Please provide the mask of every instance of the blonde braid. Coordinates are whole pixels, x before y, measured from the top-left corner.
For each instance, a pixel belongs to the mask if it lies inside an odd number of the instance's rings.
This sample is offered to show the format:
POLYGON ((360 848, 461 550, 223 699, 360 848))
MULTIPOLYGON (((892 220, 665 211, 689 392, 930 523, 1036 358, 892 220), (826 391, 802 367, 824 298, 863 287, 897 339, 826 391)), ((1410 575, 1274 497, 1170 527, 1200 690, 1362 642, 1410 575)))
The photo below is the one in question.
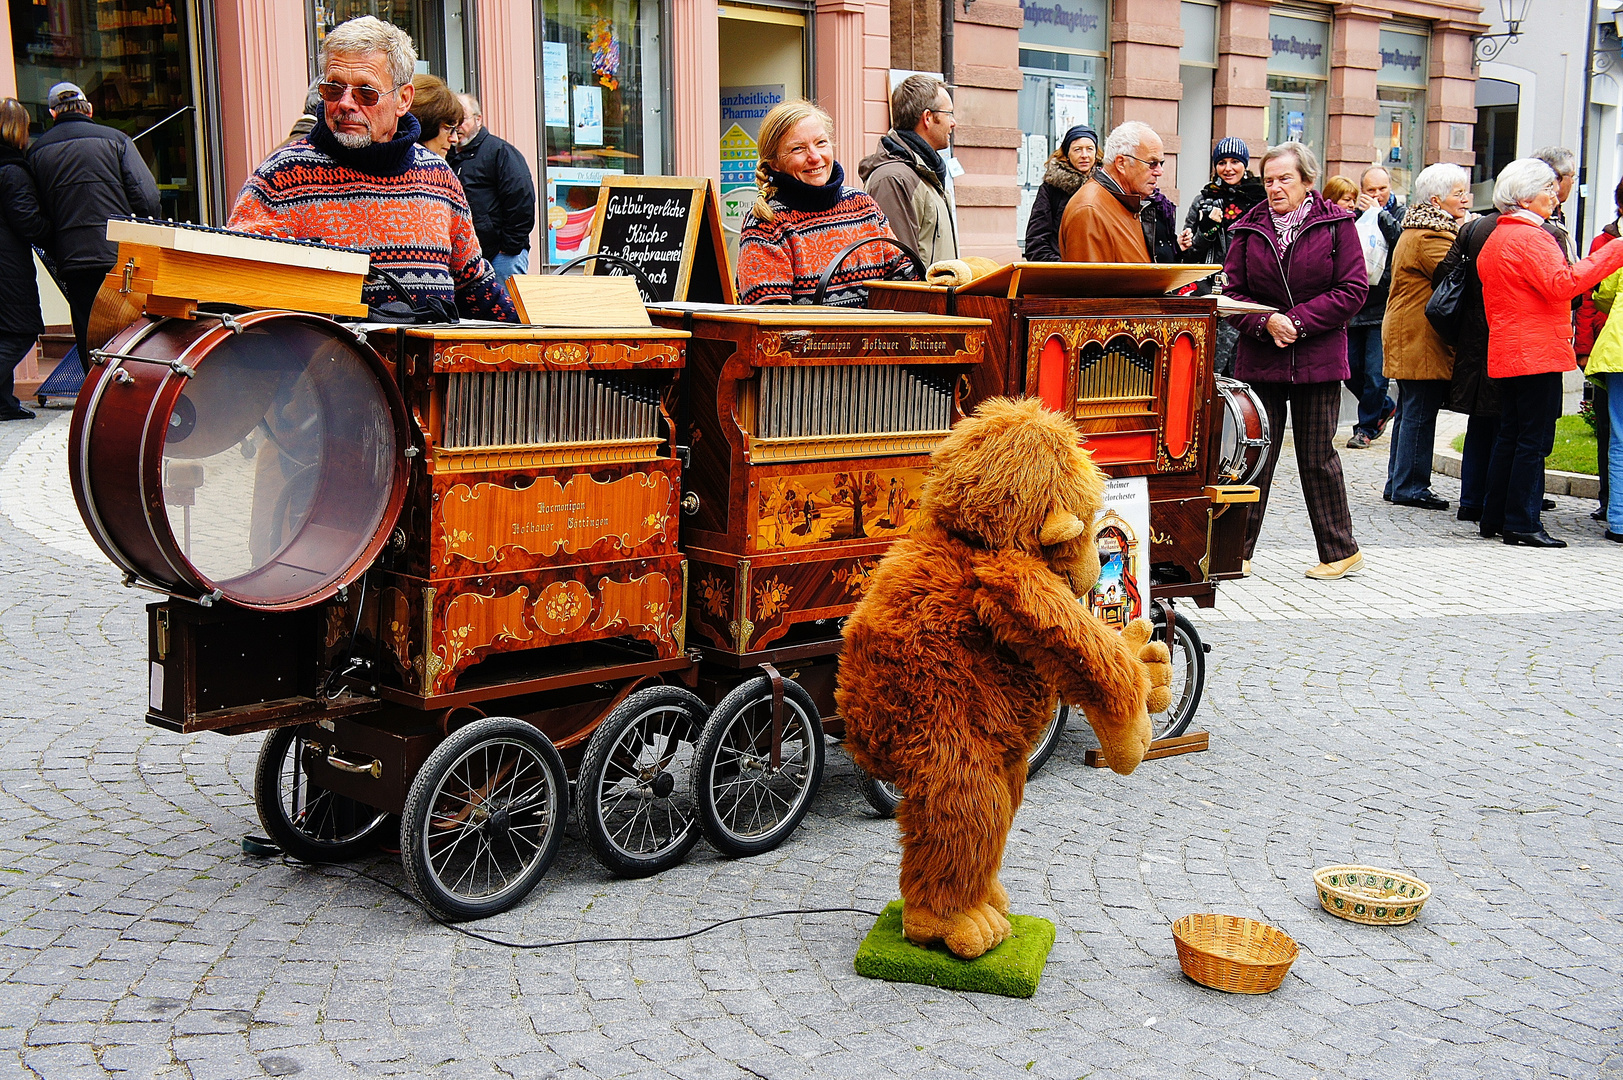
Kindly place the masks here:
POLYGON ((768 168, 764 161, 759 163, 755 172, 755 181, 759 194, 751 210, 758 221, 769 222, 775 219, 775 213, 769 202, 776 194, 776 187, 771 182, 768 168))

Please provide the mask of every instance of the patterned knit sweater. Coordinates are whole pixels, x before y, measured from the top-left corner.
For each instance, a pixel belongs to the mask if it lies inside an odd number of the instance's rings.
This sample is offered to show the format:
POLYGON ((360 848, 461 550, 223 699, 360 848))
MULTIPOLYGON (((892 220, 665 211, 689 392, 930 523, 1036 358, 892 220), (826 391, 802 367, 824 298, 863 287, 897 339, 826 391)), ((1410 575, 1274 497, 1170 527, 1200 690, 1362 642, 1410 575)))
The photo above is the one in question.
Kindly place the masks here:
MULTIPOLYGON (((482 256, 463 189, 444 160, 415 142, 420 129, 416 118, 407 113, 392 141, 352 151, 340 145, 322 119, 308 134, 273 152, 248 178, 231 213, 227 228, 244 232, 316 240, 369 252, 374 266, 391 272, 411 294, 413 305, 436 295, 466 318, 518 322, 517 310, 488 262, 482 256)), ((364 301, 371 306, 402 299, 392 285, 369 279, 363 290, 364 301)))
MULTIPOLYGON (((810 304, 822 273, 849 244, 872 237, 893 237, 886 218, 876 202, 864 192, 843 186, 843 170, 836 162, 829 184, 812 188, 780 173, 771 174, 777 193, 769 202, 775 214, 771 221, 760 221, 752 212, 746 215, 739 241, 738 279, 742 304, 810 304)), ((900 251, 892 245, 873 243, 850 256, 831 281, 824 302, 833 306, 865 307, 864 281, 882 279, 901 267, 908 278, 916 276, 900 251)))

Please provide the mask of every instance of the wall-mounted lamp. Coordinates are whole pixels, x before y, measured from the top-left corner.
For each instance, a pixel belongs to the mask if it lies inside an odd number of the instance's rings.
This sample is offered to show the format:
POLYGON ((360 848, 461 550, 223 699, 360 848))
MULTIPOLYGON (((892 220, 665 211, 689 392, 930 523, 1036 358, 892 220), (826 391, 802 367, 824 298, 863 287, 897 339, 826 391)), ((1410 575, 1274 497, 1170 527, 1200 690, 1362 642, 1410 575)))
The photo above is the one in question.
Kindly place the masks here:
POLYGON ((1519 40, 1520 25, 1525 20, 1529 0, 1499 0, 1501 16, 1507 27, 1507 31, 1503 33, 1478 35, 1473 40, 1474 62, 1478 63, 1491 60, 1500 52, 1505 45, 1519 40))

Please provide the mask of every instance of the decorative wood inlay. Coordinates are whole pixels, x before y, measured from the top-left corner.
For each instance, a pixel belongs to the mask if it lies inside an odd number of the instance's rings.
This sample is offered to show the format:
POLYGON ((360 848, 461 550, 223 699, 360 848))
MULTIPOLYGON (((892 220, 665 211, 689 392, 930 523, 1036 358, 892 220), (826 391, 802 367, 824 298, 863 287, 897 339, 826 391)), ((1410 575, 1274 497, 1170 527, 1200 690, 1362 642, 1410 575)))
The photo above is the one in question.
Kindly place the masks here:
POLYGON ((579 581, 568 580, 551 583, 542 591, 535 606, 536 621, 545 634, 556 637, 572 633, 587 623, 593 608, 593 597, 588 587, 579 581))
POLYGON ((446 605, 441 642, 435 650, 445 668, 454 670, 462 659, 501 640, 527 641, 535 634, 523 618, 530 588, 521 586, 504 597, 488 597, 475 593, 464 593, 446 605))
POLYGON ((482 448, 458 449, 434 448, 432 470, 436 474, 619 464, 631 464, 659 460, 663 439, 654 438, 569 444, 549 444, 532 448, 482 448))
POLYGON ((553 477, 540 477, 528 488, 518 489, 493 483, 459 484, 449 489, 440 505, 439 515, 447 546, 440 563, 447 566, 454 555, 479 563, 501 562, 510 547, 543 556, 587 550, 603 540, 611 540, 627 554, 656 536, 667 535, 673 528, 675 510, 671 480, 665 473, 637 473, 602 483, 585 474, 576 474, 562 485, 553 477))
POLYGON ((559 367, 599 366, 615 368, 634 367, 669 367, 681 365, 683 357, 683 345, 655 340, 607 341, 557 341, 535 340, 497 343, 457 342, 444 344, 436 353, 435 370, 443 372, 552 366, 559 367))
POLYGON ((410 670, 410 625, 411 621, 409 600, 403 591, 397 588, 389 587, 381 590, 378 600, 378 629, 381 640, 395 658, 402 670, 410 670))
POLYGON ((761 477, 752 508, 754 545, 757 552, 794 549, 831 542, 871 539, 895 539, 909 534, 917 512, 919 491, 927 472, 923 467, 891 470, 858 469, 847 471, 761 477))
POLYGON ((921 328, 916 331, 875 329, 856 332, 834 332, 823 330, 762 331, 760 339, 762 359, 777 358, 798 362, 824 360, 870 360, 875 363, 892 363, 904 360, 940 363, 974 362, 986 342, 983 334, 921 328))
POLYGON ((662 640, 671 637, 673 614, 673 588, 671 580, 663 573, 653 573, 624 582, 604 578, 599 581, 599 613, 591 629, 595 632, 603 631, 620 624, 652 630, 662 640))

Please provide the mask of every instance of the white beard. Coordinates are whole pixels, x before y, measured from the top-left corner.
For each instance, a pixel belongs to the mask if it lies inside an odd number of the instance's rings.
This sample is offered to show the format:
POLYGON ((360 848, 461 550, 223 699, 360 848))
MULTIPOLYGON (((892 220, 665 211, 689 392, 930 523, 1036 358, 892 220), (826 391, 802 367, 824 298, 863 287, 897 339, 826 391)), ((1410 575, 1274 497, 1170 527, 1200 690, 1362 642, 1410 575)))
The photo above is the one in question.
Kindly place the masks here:
POLYGON ((352 133, 334 132, 334 139, 342 146, 349 149, 361 149, 372 145, 374 141, 368 132, 352 133))

